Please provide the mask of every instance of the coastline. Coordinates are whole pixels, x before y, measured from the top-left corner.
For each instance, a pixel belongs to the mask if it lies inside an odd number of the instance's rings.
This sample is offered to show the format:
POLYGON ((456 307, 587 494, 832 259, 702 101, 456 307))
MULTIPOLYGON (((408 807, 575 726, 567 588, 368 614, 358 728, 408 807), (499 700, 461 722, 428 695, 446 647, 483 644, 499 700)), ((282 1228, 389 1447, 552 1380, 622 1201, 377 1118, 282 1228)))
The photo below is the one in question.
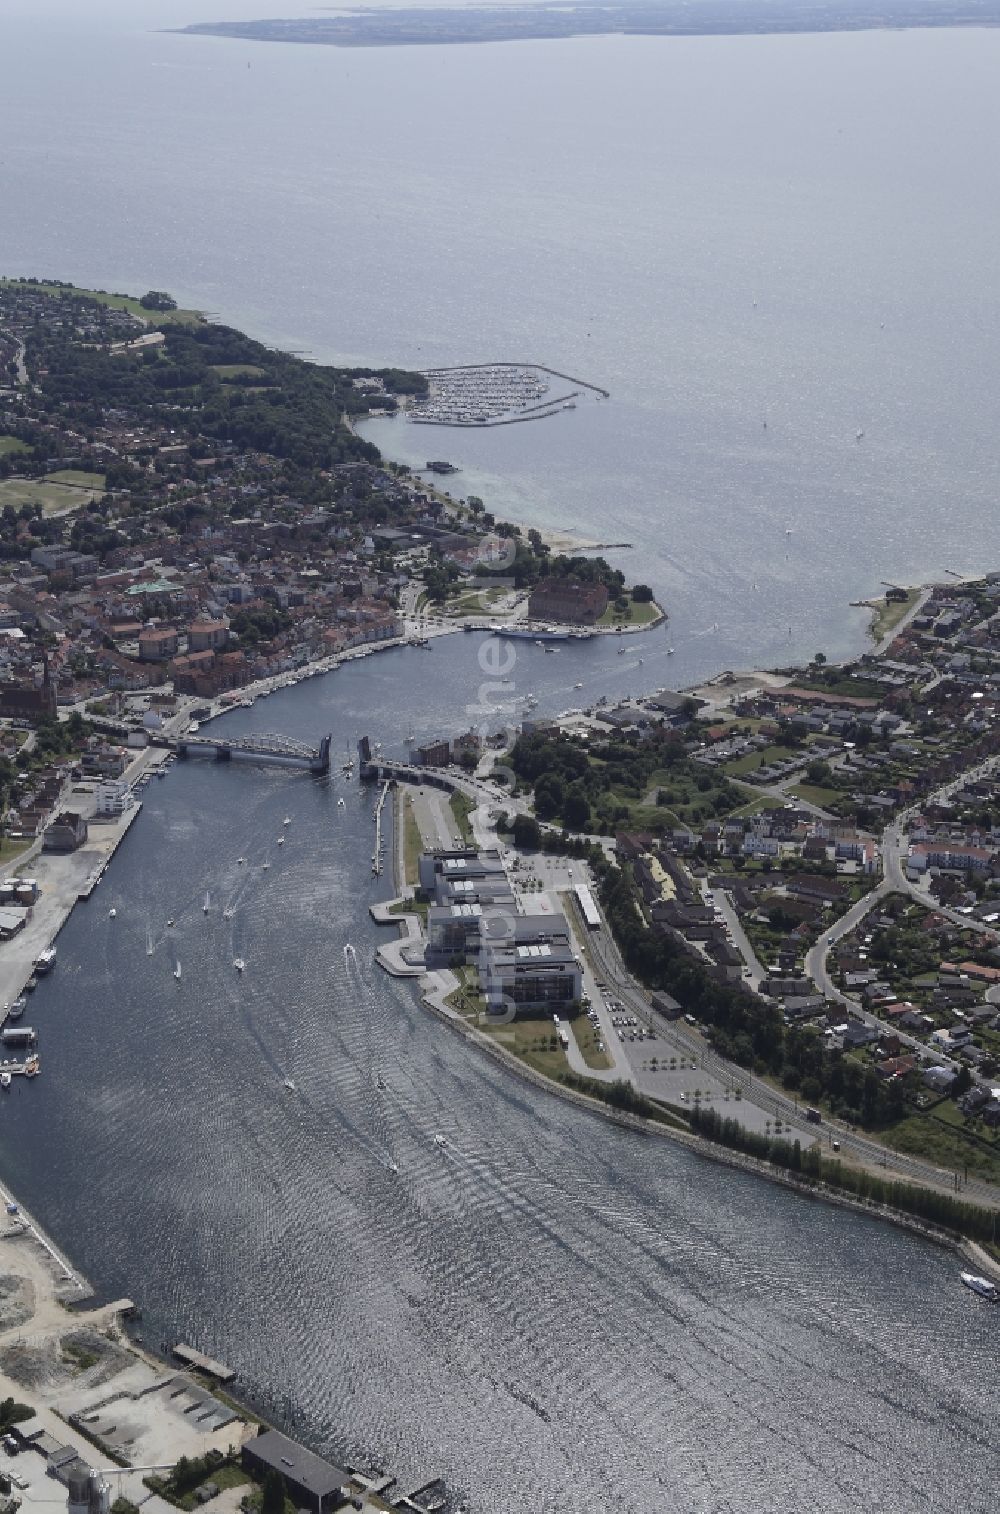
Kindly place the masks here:
MULTIPOLYGON (((954 1252, 1000 1283, 1000 1260, 994 1259, 975 1242, 953 1232, 923 1222, 893 1206, 864 1201, 819 1181, 806 1181, 749 1154, 729 1149, 693 1132, 613 1108, 601 1100, 543 1075, 469 1024, 444 1003, 442 993, 421 982, 418 997, 424 1009, 503 1068, 538 1089, 635 1134, 672 1140, 704 1159, 762 1179, 806 1198, 882 1220, 954 1252)), ((420 935, 419 916, 388 912, 393 904, 406 901, 396 899, 369 906, 375 922, 400 926, 400 948, 420 935)), ((392 974, 404 977, 426 976, 425 971, 409 968, 392 974)))

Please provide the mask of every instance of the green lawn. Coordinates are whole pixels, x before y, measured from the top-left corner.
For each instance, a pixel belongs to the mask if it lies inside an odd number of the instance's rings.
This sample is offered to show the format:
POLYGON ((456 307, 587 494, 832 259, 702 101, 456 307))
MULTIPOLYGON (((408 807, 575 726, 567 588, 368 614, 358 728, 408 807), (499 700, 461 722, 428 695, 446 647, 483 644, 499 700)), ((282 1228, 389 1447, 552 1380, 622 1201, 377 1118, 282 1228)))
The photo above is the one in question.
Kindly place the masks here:
POLYGON ((250 364, 238 364, 211 365, 211 370, 223 380, 228 380, 240 378, 260 378, 265 376, 265 370, 256 365, 250 364))
POLYGON ((756 772, 760 767, 794 758, 801 760, 803 764, 809 760, 806 750, 792 748, 784 745, 776 744, 745 755, 722 765, 721 770, 729 776, 738 776, 756 772))
POLYGON ((629 626, 639 626, 648 625, 659 614, 658 607, 654 601, 640 602, 630 600, 628 610, 621 614, 614 609, 614 602, 609 603, 608 607, 596 623, 598 627, 629 626))
POLYGON ((64 469, 55 471, 46 475, 45 481, 52 481, 91 490, 104 491, 106 486, 106 474, 74 469, 64 469))
POLYGON ((30 450, 29 446, 18 438, 10 435, 0 435, 0 456, 26 452, 30 450))
POLYGON ((823 808, 827 808, 845 796, 840 790, 811 784, 805 782, 792 785, 788 790, 789 795, 797 797, 823 808))
POLYGON ((422 840, 413 809, 412 801, 409 795, 404 793, 402 799, 404 810, 404 861, 405 875, 404 882, 408 885, 416 885, 418 881, 418 861, 423 848, 422 840))
POLYGON ((10 478, 0 481, 0 509, 9 503, 18 511, 23 504, 41 504, 43 515, 48 516, 68 513, 83 506, 103 492, 103 483, 100 490, 58 482, 52 482, 50 478, 35 480, 10 478))
MULTIPOLYGON (((198 323, 204 318, 201 312, 181 309, 165 312, 145 310, 139 302, 139 298, 117 293, 111 293, 72 286, 65 288, 59 285, 40 283, 28 283, 28 288, 56 296, 65 295, 69 297, 86 297, 112 308, 125 310, 154 326, 174 323, 189 324, 198 323)), ((26 281, 14 279, 0 278, 0 285, 15 285, 26 281)))
POLYGON ((560 1074, 569 1070, 565 1054, 560 1046, 551 1020, 537 1019, 516 1019, 512 1022, 491 1026, 480 1022, 479 1028, 531 1067, 544 1075, 558 1080, 560 1074))
POLYGON ((450 797, 450 805, 463 846, 469 846, 473 844, 472 828, 468 818, 471 811, 477 807, 475 800, 458 791, 454 791, 450 797))
POLYGON ((33 843, 28 840, 13 840, 4 836, 0 838, 0 864, 5 864, 15 859, 28 850, 33 843))
POLYGON ((931 1113, 915 1113, 880 1133, 878 1139, 894 1149, 921 1157, 949 1171, 968 1172, 992 1182, 1000 1182, 1000 1144, 991 1141, 992 1151, 961 1134, 965 1119, 953 1104, 945 1101, 931 1113))
POLYGON ((597 1049, 598 1036, 594 1026, 586 1015, 582 1014, 569 1022, 571 1032, 588 1067, 601 1070, 610 1068, 613 1064, 606 1051, 597 1049))
POLYGON ((905 601, 881 602, 875 610, 870 629, 872 640, 880 641, 890 634, 916 603, 922 591, 918 588, 907 589, 905 601))

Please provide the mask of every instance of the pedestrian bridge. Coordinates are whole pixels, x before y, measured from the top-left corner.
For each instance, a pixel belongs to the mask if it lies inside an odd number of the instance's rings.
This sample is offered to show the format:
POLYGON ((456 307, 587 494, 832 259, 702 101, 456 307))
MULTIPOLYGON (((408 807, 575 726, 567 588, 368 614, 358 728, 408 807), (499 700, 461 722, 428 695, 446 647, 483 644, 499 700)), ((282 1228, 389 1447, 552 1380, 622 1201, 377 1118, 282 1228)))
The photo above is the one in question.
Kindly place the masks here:
POLYGON ((235 737, 217 737, 206 735, 185 735, 176 741, 175 748, 179 756, 211 755, 220 761, 231 760, 234 756, 307 768, 314 773, 323 774, 329 772, 332 734, 323 736, 316 749, 294 739, 279 734, 254 732, 235 737))

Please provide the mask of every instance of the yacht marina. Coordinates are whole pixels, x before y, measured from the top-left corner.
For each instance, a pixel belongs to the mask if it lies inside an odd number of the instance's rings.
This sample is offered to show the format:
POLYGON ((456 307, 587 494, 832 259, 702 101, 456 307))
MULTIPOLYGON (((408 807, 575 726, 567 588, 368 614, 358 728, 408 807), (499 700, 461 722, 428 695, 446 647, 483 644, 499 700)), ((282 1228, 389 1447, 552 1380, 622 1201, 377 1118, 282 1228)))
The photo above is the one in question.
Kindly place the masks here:
POLYGON ((468 427, 493 426, 553 416, 563 410, 574 410, 580 400, 609 398, 608 391, 539 365, 497 363, 425 371, 429 386, 429 395, 408 405, 405 412, 408 420, 415 423, 468 427))

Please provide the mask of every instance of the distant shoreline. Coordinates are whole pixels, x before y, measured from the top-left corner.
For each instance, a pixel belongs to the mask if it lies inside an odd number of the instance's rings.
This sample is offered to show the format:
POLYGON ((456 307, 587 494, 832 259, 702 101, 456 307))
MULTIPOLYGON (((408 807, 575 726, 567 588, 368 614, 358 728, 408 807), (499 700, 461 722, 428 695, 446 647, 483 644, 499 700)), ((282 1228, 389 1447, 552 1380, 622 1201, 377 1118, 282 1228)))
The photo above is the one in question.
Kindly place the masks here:
POLYGON ((773 0, 755 5, 744 0, 704 0, 694 9, 681 0, 612 0, 606 5, 585 0, 566 10, 548 3, 444 9, 429 6, 410 9, 364 10, 345 15, 262 20, 201 22, 167 30, 180 35, 205 35, 238 40, 350 47, 386 47, 556 40, 595 36, 669 36, 673 37, 802 35, 883 30, 917 30, 1000 26, 1000 0, 971 0, 961 6, 949 0, 933 9, 914 0, 879 5, 870 0, 842 4, 838 9, 805 5, 796 0, 773 0))

